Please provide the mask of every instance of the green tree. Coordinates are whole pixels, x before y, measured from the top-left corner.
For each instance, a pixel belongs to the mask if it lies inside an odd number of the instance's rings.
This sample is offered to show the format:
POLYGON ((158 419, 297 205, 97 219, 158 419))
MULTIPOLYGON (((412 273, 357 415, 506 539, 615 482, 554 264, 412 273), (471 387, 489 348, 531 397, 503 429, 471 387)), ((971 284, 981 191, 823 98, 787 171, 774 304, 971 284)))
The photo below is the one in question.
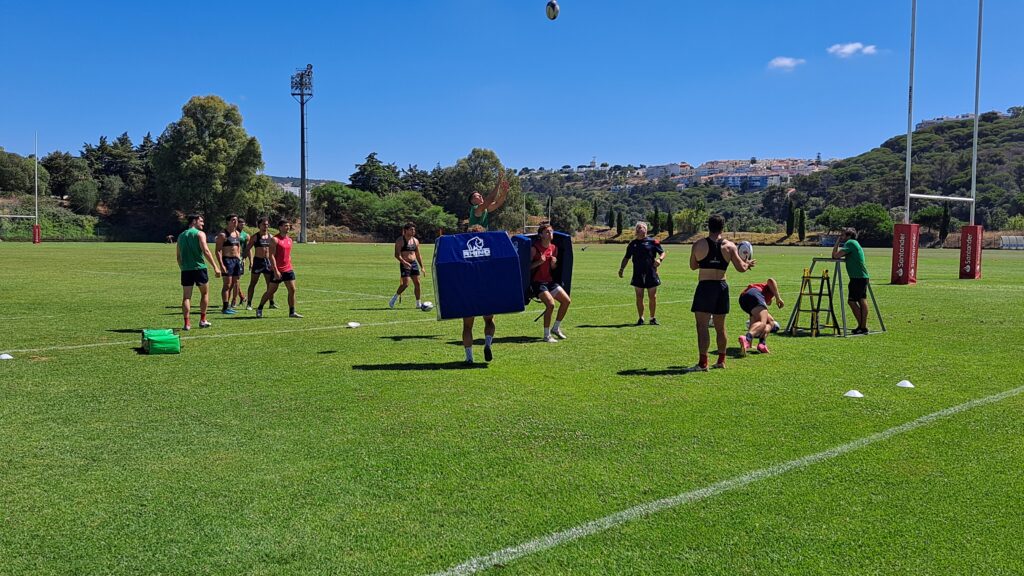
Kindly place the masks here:
POLYGON ((943 216, 943 208, 937 205, 928 205, 912 215, 912 222, 920 225, 932 232, 938 230, 943 216))
POLYGON ((402 183, 398 168, 393 164, 383 164, 377 157, 377 152, 371 152, 363 163, 356 165, 356 171, 349 178, 351 187, 374 193, 381 197, 401 189, 402 183))
POLYGON ((665 221, 668 237, 674 236, 674 231, 675 227, 674 223, 674 219, 670 209, 665 216, 665 221))
POLYGON ((622 211, 618 211, 616 218, 616 235, 621 236, 623 229, 623 215, 622 211))
POLYGON ((258 141, 247 134, 242 125, 242 117, 237 106, 228 104, 218 96, 195 96, 183 106, 181 119, 169 125, 160 137, 152 155, 152 164, 156 195, 162 205, 168 210, 183 214, 194 211, 201 212, 209 223, 222 222, 227 213, 244 211, 244 192, 263 165, 258 141))
POLYGON ((798 212, 798 239, 803 242, 806 237, 806 213, 804 209, 800 208, 798 212))
POLYGON ((942 213, 939 228, 939 238, 941 242, 944 242, 948 236, 950 229, 950 225, 951 217, 949 207, 949 202, 943 204, 942 213))
POLYGON ((566 197, 560 197, 553 200, 551 208, 550 223, 556 230, 565 232, 570 234, 576 231, 579 223, 578 219, 574 211, 573 203, 566 197))
POLYGON ((1002 230, 1006 229, 1007 224, 1010 218, 1006 210, 1000 207, 996 207, 988 212, 985 221, 986 227, 991 230, 1002 230))
POLYGON ((794 231, 796 222, 795 210, 791 200, 786 203, 786 235, 787 237, 792 235, 794 231))
MULTIPOLYGON (((0 147, 0 191, 8 193, 27 194, 34 194, 35 188, 35 161, 32 156, 24 157, 17 154, 6 152, 0 147)), ((39 193, 41 197, 49 194, 49 183, 50 175, 44 166, 40 165, 38 174, 39 184, 39 193)))
POLYGON ((613 206, 609 206, 606 216, 605 223, 610 228, 615 225, 615 214, 613 206))
POLYGON ((72 184, 68 191, 69 202, 72 209, 75 213, 83 215, 90 215, 95 209, 97 204, 98 194, 96 183, 89 178, 88 180, 81 180, 72 184))
POLYGON ((661 226, 661 217, 659 209, 656 205, 653 212, 651 216, 650 231, 650 235, 656 235, 660 232, 661 226))
POLYGON ((59 197, 67 196, 70 186, 82 180, 92 179, 92 174, 88 164, 84 159, 73 156, 66 152, 55 151, 42 158, 40 162, 41 166, 46 168, 50 175, 50 189, 52 194, 59 197))

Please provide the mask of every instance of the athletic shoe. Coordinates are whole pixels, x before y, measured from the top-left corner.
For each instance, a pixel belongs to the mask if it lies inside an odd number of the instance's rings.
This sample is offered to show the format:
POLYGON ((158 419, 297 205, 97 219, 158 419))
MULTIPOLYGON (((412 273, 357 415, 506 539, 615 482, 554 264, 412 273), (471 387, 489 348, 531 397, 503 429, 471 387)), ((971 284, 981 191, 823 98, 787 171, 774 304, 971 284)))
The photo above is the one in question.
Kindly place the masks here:
POLYGON ((262 318, 263 316, 263 310, 261 309, 257 309, 256 312, 256 318, 262 318))
POLYGON ((388 304, 389 308, 394 308, 398 298, 397 294, 389 300, 388 304))
POLYGON ((643 318, 639 318, 636 323, 637 327, 638 326, 644 325, 644 321, 643 318))
POLYGON ((558 339, 551 335, 548 336, 544 338, 543 337, 543 341, 547 343, 557 343, 558 339))
POLYGON ((191 324, 184 324, 182 331, 190 331, 191 329, 191 324))
POLYGON ((253 309, 251 305, 247 305, 246 308, 247 311, 252 311, 253 309))
POLYGON ((709 368, 698 364, 688 368, 686 368, 682 371, 685 373, 700 372, 707 372, 709 368))
POLYGON ((278 309, 277 305, 272 301, 269 304, 269 308, 272 309, 278 309))
POLYGON ((231 315, 233 315, 237 313, 233 308, 227 308, 229 309, 222 310, 222 314, 231 315))
POLYGON ((750 346, 745 337, 739 337, 740 349, 739 353, 740 357, 745 357, 750 346))
POLYGON ((289 317, 294 318, 302 318, 304 317, 300 314, 296 312, 293 312, 289 314, 289 317))
POLYGON ((867 328, 857 328, 852 331, 852 334, 868 334, 869 332, 867 328))
POLYGON ((659 322, 655 319, 657 318, 652 317, 649 322, 650 325, 659 325, 659 322))
POLYGON ((567 339, 567 336, 559 329, 552 330, 552 334, 556 336, 561 339, 567 339))
POLYGON ((711 365, 710 366, 711 369, 725 369, 725 367, 726 367, 724 363, 719 362, 711 365))
POLYGON ((767 354, 769 353, 769 349, 767 347, 765 343, 758 343, 757 347, 756 348, 759 353, 763 354, 767 354))
POLYGON ((485 346, 484 349, 484 354, 485 360, 489 362, 493 359, 493 355, 490 346, 485 346))
POLYGON ((199 325, 201 329, 202 328, 208 328, 212 326, 212 324, 208 321, 201 321, 199 325))

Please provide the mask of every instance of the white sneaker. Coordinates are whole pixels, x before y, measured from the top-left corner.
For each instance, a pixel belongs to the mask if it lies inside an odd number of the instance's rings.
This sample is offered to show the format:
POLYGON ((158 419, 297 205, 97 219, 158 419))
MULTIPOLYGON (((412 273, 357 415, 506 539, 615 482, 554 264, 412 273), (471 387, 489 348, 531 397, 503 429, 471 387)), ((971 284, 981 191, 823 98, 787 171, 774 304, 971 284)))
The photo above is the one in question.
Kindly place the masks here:
POLYGON ((567 336, 559 329, 552 330, 552 334, 560 339, 567 339, 567 336))
POLYGON ((398 298, 397 294, 390 299, 388 304, 390 308, 394 308, 398 298))
POLYGON ((544 342, 551 343, 557 343, 558 339, 551 335, 549 335, 543 339, 544 342))

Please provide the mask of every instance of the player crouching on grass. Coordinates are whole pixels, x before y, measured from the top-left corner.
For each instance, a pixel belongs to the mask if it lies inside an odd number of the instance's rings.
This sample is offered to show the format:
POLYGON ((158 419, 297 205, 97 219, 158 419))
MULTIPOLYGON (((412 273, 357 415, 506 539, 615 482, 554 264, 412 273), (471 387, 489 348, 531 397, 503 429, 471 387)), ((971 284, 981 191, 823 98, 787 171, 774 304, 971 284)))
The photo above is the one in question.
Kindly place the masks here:
POLYGON ((549 223, 542 223, 538 229, 538 236, 531 249, 531 285, 532 293, 538 297, 545 306, 544 319, 544 341, 550 343, 559 342, 556 338, 567 339, 560 327, 571 301, 567 292, 557 283, 553 279, 552 270, 558 266, 557 251, 557 246, 552 243, 553 230, 549 223), (556 301, 560 304, 556 319, 552 327, 551 320, 556 301))
POLYGON ((394 247, 394 257, 400 262, 400 284, 395 294, 389 301, 389 307, 393 308, 403 292, 407 289, 410 279, 413 283, 417 309, 422 309, 420 274, 426 275, 420 252, 420 241, 415 237, 416 231, 415 225, 410 222, 403 225, 402 236, 396 239, 394 247))
POLYGON ((768 278, 766 282, 748 285, 739 298, 739 303, 742 310, 749 314, 749 326, 746 334, 739 339, 741 357, 746 356, 748 349, 752 346, 754 337, 758 337, 757 352, 764 354, 769 353, 766 343, 767 334, 778 331, 778 324, 768 310, 768 306, 775 300, 778 308, 783 308, 784 304, 779 291, 777 283, 774 278, 768 278))

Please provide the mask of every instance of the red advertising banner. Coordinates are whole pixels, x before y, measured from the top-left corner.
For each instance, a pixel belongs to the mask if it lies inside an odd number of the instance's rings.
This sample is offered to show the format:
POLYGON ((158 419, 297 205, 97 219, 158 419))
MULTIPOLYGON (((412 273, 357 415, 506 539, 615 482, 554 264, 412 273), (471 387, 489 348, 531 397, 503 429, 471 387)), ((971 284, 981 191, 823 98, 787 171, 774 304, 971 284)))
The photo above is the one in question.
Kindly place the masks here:
POLYGON ((891 276, 891 283, 899 285, 916 284, 916 277, 919 241, 919 224, 895 224, 894 231, 891 276))
POLYGON ((982 243, 983 239, 983 227, 979 225, 970 225, 961 227, 960 267, 959 270, 959 279, 979 279, 981 275, 982 243))
POLYGON ((35 223, 32 227, 32 232, 33 244, 37 244, 41 243, 41 226, 35 223))

